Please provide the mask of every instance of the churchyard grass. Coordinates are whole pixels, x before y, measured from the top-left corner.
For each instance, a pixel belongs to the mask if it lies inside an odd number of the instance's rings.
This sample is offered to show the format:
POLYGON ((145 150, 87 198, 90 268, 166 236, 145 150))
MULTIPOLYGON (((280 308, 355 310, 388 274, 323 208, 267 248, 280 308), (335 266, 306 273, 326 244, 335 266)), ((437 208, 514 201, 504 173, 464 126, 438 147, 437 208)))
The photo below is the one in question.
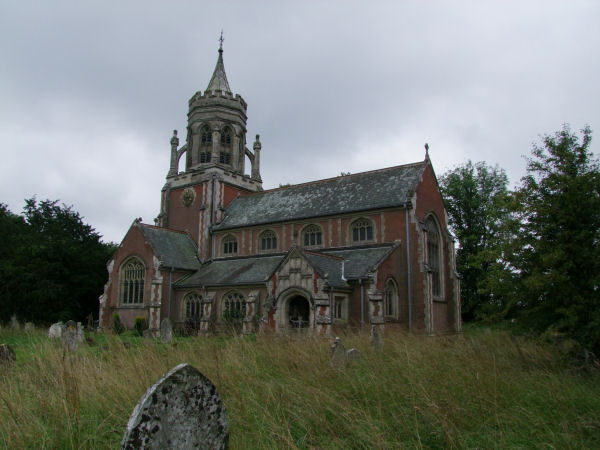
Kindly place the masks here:
POLYGON ((93 334, 95 347, 82 343, 76 352, 64 351, 60 341, 46 338, 46 330, 13 333, 4 328, 0 331, 0 343, 10 343, 18 358, 11 367, 0 366, 0 448, 118 448, 129 416, 141 396, 166 370, 186 361, 204 373, 216 386, 230 415, 230 448, 600 448, 600 375, 596 369, 580 369, 550 344, 514 336, 502 330, 487 333, 475 328, 460 336, 442 337, 411 336, 396 332, 387 332, 382 353, 371 349, 367 335, 353 334, 340 336, 347 349, 354 347, 361 351, 361 360, 348 362, 344 370, 332 369, 329 362, 330 339, 277 338, 261 336, 192 338, 177 338, 170 344, 138 337, 129 332, 119 336, 93 334))

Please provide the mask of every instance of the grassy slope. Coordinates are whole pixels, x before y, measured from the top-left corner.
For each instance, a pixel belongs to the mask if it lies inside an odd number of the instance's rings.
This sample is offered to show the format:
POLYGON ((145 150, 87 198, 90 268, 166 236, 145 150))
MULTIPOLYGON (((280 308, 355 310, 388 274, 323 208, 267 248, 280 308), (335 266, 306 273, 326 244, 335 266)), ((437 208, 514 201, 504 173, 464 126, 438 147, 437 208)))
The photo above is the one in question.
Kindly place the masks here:
POLYGON ((130 413, 144 391, 166 371, 181 362, 191 363, 214 382, 225 402, 230 418, 231 448, 476 448, 565 448, 600 447, 600 378, 597 373, 583 374, 568 368, 553 348, 497 331, 489 335, 472 332, 464 336, 432 338, 397 334, 387 334, 382 354, 370 350, 367 336, 351 335, 342 338, 346 348, 357 347, 363 358, 342 371, 331 370, 328 357, 330 340, 312 339, 302 340, 263 337, 178 339, 173 346, 126 336, 132 348, 124 348, 119 337, 95 336, 101 345, 92 348, 84 344, 75 354, 64 354, 59 342, 48 340, 43 332, 12 334, 0 330, 0 342, 12 343, 19 361, 11 368, 0 368, 0 448, 117 448, 130 413))

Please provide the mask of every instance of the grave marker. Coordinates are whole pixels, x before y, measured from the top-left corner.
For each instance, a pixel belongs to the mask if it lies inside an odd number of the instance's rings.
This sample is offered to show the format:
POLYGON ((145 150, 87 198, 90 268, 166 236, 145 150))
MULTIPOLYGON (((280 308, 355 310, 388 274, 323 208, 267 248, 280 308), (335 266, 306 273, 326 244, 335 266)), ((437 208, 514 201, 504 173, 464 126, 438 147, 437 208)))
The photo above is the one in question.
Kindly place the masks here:
POLYGON ((165 374, 143 395, 130 417, 122 443, 122 449, 224 449, 228 447, 229 433, 229 425, 226 409, 215 387, 208 378, 188 364, 180 364, 165 374))

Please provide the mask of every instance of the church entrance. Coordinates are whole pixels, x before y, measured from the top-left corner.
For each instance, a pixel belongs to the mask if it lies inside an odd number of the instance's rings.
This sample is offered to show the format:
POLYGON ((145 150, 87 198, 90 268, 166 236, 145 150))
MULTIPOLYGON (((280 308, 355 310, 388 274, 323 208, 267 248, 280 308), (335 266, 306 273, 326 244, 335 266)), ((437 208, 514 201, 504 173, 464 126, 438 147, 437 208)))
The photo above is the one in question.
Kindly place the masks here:
POLYGON ((308 300, 302 296, 296 295, 289 300, 288 315, 288 326, 292 329, 297 329, 308 328, 310 324, 310 306, 308 300))

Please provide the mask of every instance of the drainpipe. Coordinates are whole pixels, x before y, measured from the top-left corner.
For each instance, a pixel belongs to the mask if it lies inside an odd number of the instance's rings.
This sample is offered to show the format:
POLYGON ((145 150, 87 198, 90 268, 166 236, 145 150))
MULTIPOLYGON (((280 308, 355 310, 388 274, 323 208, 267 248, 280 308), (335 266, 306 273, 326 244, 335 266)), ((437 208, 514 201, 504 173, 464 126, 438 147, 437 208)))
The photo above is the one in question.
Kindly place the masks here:
POLYGON ((405 216, 406 238, 406 246, 407 268, 407 286, 408 312, 409 332, 413 333, 412 332, 412 298, 411 275, 411 270, 410 247, 410 240, 409 221, 408 206, 405 210, 405 216))
POLYGON ((211 214, 210 222, 210 226, 209 230, 211 239, 211 244, 210 259, 211 261, 214 257, 215 250, 214 245, 214 235, 212 232, 212 227, 215 223, 216 207, 216 174, 212 174, 212 196, 211 209, 210 216, 211 214))
POLYGON ((361 329, 364 329, 365 321, 364 301, 364 286, 362 282, 362 278, 359 278, 360 291, 361 297, 361 329))
POLYGON ((172 282, 172 274, 174 270, 174 269, 172 266, 169 275, 169 282, 168 301, 168 313, 167 317, 171 320, 171 302, 172 282))

